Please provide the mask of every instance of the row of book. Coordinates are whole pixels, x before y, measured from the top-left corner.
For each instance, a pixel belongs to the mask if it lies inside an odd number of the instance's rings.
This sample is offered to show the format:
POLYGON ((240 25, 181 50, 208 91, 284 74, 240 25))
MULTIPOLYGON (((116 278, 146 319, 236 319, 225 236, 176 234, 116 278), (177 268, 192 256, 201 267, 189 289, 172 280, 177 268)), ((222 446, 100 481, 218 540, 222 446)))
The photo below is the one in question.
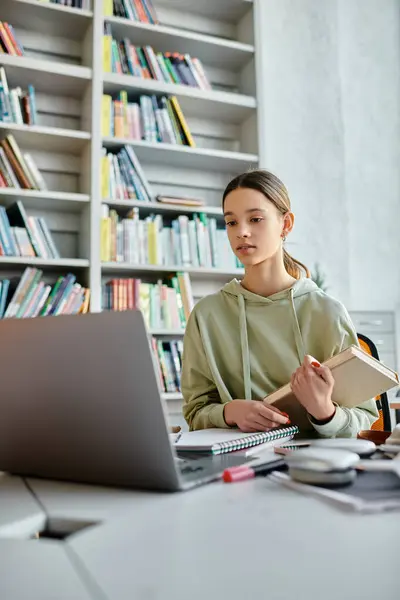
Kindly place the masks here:
POLYGON ((0 141, 0 188, 8 187, 21 189, 47 190, 47 186, 32 156, 28 153, 22 153, 13 135, 10 134, 0 141))
POLYGON ((116 16, 129 19, 129 20, 153 24, 158 24, 158 19, 152 0, 104 0, 104 16, 116 16))
POLYGON ((106 22, 105 27, 105 38, 103 44, 103 67, 105 72, 130 75, 146 79, 151 79, 168 83, 173 83, 208 90, 212 88, 201 62, 198 58, 193 58, 188 54, 183 55, 177 52, 155 52, 151 46, 147 45, 142 47, 133 45, 126 37, 121 42, 112 37, 111 26, 106 22))
POLYGON ((103 286, 102 295, 103 309, 118 311, 137 309, 142 311, 146 324, 149 329, 183 330, 185 328, 194 303, 190 279, 187 273, 178 273, 164 280, 159 280, 155 283, 146 283, 139 279, 112 279, 103 286))
POLYGON ((241 264, 231 250, 225 229, 218 228, 216 218, 210 217, 203 213, 193 214, 191 219, 186 215, 181 215, 169 224, 164 224, 162 214, 150 215, 143 219, 139 218, 139 208, 132 208, 125 217, 121 218, 115 210, 103 204, 101 223, 101 261, 106 262, 124 262, 134 265, 156 265, 169 267, 175 265, 186 267, 197 267, 231 269, 241 268, 241 264))
POLYGON ((37 115, 35 95, 35 90, 33 86, 29 84, 27 92, 19 87, 10 89, 8 83, 6 73, 4 68, 0 66, 0 122, 33 125, 37 125, 37 115))
POLYGON ((16 36, 15 31, 12 25, 6 22, 0 21, 0 54, 4 54, 3 53, 16 56, 24 56, 24 50, 22 45, 16 36))
POLYGON ((39 269, 27 267, 19 280, 11 279, 4 279, 0 281, 0 318, 27 318, 52 315, 85 313, 89 311, 90 295, 90 290, 77 283, 76 278, 72 273, 59 277, 53 287, 42 280, 43 272, 39 269))
POLYGON ((179 392, 180 388, 182 366, 183 348, 183 340, 173 341, 161 341, 151 337, 151 344, 154 356, 156 369, 160 380, 161 387, 161 391, 167 393, 174 393, 179 392))
POLYGON ((60 258, 60 256, 45 219, 40 217, 27 216, 25 209, 21 201, 19 199, 6 209, 4 206, 0 206, 0 256, 11 256, 38 257, 48 259, 55 259, 60 258))
POLYGON ((130 146, 124 146, 117 154, 108 153, 103 148, 103 153, 101 169, 101 186, 103 199, 114 199, 118 200, 135 199, 142 201, 151 201, 152 193, 146 178, 134 151, 130 146))
POLYGON ((67 7, 89 10, 91 9, 91 4, 92 0, 39 0, 39 2, 46 3, 56 4, 67 7))
POLYGON ((176 96, 171 97, 151 95, 142 95, 130 102, 126 91, 121 91, 114 100, 109 94, 104 94, 102 100, 102 136, 107 137, 115 137, 123 139, 144 140, 153 143, 163 143, 195 147, 195 143, 186 120, 176 96))

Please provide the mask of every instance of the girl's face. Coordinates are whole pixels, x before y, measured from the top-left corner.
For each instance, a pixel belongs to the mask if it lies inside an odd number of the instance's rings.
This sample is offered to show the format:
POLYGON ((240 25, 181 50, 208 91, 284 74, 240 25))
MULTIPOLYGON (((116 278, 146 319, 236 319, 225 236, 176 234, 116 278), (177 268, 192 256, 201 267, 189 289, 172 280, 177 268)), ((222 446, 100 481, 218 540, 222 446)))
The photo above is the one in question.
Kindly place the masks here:
POLYGON ((233 251, 243 265, 253 266, 273 257, 279 252, 282 246, 282 237, 288 233, 293 227, 293 213, 287 212, 284 216, 261 192, 248 188, 240 188, 231 192, 226 196, 224 206, 224 216, 229 240, 233 251))

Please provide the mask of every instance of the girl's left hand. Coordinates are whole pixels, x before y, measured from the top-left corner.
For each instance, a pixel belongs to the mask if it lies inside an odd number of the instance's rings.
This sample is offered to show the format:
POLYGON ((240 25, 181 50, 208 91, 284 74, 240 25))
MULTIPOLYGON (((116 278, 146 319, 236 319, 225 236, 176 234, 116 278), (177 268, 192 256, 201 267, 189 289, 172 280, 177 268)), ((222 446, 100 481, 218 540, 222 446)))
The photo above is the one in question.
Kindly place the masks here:
POLYGON ((293 374, 291 378, 291 384, 292 390, 298 400, 312 417, 317 421, 329 421, 334 415, 336 410, 331 398, 334 385, 334 379, 329 368, 322 366, 310 356, 306 356, 301 366, 293 374))

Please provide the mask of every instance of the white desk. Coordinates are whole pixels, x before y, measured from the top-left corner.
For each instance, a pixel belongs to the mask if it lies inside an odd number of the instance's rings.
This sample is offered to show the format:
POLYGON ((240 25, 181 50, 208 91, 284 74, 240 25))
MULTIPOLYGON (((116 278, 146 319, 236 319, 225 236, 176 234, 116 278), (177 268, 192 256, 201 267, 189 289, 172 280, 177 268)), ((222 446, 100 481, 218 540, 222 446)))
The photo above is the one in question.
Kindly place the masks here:
MULTIPOLYGON (((363 516, 344 512, 319 500, 303 496, 260 478, 251 482, 229 485, 217 483, 184 493, 158 494, 122 491, 34 480, 28 482, 48 516, 67 519, 100 520, 101 524, 71 536, 66 542, 0 540, 0 598, 6 600, 82 600, 94 599, 105 600, 253 600, 259 597, 274 600, 344 600, 358 598, 365 600, 399 600, 399 571, 400 513, 363 516)), ((8 517, 15 523, 15 509, 5 502, 7 482, 15 488, 15 478, 8 478, 3 484, 3 492, 0 496, 0 512, 3 524, 8 517)), ((25 489, 20 487, 21 497, 27 502, 25 489)))

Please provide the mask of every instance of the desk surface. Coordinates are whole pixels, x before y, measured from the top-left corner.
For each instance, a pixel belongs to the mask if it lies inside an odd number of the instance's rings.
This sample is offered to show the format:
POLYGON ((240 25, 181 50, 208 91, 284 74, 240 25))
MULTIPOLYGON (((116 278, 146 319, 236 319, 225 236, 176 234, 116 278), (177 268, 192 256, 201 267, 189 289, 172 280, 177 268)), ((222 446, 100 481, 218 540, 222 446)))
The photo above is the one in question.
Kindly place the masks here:
POLYGON ((249 482, 231 485, 216 483, 183 493, 167 494, 127 491, 35 480, 27 481, 33 496, 18 478, 3 476, 0 481, 0 598, 10 600, 90 600, 142 600, 197 600, 263 598, 286 600, 354 598, 394 600, 398 598, 398 550, 400 538, 400 514, 359 515, 345 512, 320 500, 304 496, 261 478, 249 482), (67 541, 10 539, 21 536, 21 524, 32 518, 43 519, 44 512, 50 518, 99 521, 97 525, 70 536, 67 541))

